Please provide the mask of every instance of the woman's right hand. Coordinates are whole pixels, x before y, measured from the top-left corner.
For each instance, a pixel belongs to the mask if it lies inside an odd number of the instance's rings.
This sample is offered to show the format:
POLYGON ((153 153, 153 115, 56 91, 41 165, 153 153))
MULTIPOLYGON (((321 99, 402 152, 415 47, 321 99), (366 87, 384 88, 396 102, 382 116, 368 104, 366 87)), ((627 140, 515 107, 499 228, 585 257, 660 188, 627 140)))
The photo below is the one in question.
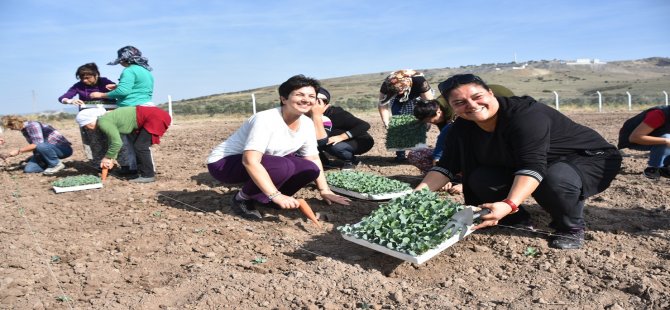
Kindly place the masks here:
POLYGON ((283 209, 295 209, 299 207, 299 203, 297 199, 293 198, 293 197, 282 194, 280 194, 272 199, 272 203, 273 202, 283 209))

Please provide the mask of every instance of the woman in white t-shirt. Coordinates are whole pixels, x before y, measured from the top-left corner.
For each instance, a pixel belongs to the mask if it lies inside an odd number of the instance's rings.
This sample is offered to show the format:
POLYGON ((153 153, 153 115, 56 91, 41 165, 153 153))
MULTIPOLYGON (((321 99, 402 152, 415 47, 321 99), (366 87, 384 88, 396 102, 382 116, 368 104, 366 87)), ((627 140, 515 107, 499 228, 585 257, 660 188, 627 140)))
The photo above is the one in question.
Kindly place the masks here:
POLYGON ((280 107, 259 112, 245 121, 240 128, 226 140, 213 149, 207 160, 209 173, 216 179, 224 183, 245 183, 241 190, 232 198, 233 209, 245 218, 263 219, 253 204, 257 202, 264 204, 273 204, 282 209, 298 208, 299 204, 293 196, 296 192, 312 181, 316 183, 322 198, 329 204, 333 202, 345 205, 349 205, 349 199, 332 193, 326 181, 318 154, 316 134, 312 120, 304 114, 310 110, 314 104, 320 84, 317 80, 300 75, 295 75, 279 86, 280 107))

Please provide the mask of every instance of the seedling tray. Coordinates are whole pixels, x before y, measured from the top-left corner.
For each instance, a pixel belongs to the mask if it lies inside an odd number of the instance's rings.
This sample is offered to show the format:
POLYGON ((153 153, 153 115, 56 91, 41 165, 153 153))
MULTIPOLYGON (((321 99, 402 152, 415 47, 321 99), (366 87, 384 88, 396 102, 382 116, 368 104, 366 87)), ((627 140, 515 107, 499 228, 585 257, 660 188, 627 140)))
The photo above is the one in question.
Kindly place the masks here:
POLYGON ((76 191, 80 191, 84 190, 101 188, 103 187, 103 183, 94 183, 92 184, 82 185, 66 187, 61 187, 53 186, 55 193, 59 193, 76 191))
POLYGON ((387 148, 388 151, 399 151, 412 150, 423 149, 428 148, 428 145, 424 143, 420 143, 413 146, 404 148, 387 148))
POLYGON ((406 195, 413 192, 412 188, 404 191, 391 193, 372 194, 362 193, 352 191, 334 186, 330 185, 330 189, 334 192, 351 197, 366 200, 378 201, 387 200, 406 195))
MULTIPOLYGON (((346 240, 388 255, 416 264, 421 264, 436 256, 446 249, 463 239, 474 231, 472 228, 475 225, 469 225, 467 231, 462 235, 457 233, 440 244, 436 247, 427 251, 420 255, 416 256, 390 249, 386 247, 357 238, 346 234, 342 234, 342 237, 346 240)), ((353 226, 359 225, 357 224, 351 225, 353 226)))

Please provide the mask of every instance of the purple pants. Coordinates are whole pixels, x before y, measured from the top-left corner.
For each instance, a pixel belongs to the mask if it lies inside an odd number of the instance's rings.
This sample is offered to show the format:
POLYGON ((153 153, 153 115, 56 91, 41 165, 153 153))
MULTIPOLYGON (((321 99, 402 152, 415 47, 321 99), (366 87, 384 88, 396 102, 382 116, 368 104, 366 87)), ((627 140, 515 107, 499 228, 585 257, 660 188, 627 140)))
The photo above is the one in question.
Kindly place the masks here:
MULTIPOLYGON (((262 155, 261 164, 267 171, 272 181, 281 193, 288 196, 292 195, 309 183, 317 179, 320 174, 320 170, 316 164, 309 160, 291 154, 283 157, 268 155, 262 155)), ((238 154, 225 157, 215 162, 208 164, 209 173, 216 179, 224 184, 237 183, 245 183, 242 189, 243 192, 254 200, 263 203, 269 203, 270 201, 264 192, 263 193, 253 181, 242 163, 242 154, 238 154)))

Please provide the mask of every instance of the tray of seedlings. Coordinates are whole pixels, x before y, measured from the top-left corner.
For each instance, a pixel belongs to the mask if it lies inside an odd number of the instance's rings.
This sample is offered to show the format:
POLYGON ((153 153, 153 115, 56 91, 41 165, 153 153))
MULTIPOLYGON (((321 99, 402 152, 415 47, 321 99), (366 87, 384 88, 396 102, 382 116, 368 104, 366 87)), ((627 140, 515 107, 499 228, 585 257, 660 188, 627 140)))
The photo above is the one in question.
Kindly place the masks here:
POLYGON ((80 175, 76 176, 70 176, 56 180, 52 184, 54 191, 58 193, 77 191, 92 189, 102 188, 103 186, 100 177, 92 175, 80 175))
POLYGON ((425 123, 420 122, 412 115, 395 115, 391 117, 387 131, 386 142, 386 149, 392 151, 397 151, 410 149, 423 148, 427 147, 426 140, 427 131, 429 128, 425 123))
POLYGON ((370 173, 351 170, 341 170, 339 171, 330 171, 326 173, 327 182, 332 191, 340 194, 359 199, 376 201, 381 200, 387 200, 402 196, 411 193, 412 189, 409 184, 396 180, 370 173))
POLYGON ((482 211, 477 208, 470 206, 465 206, 455 202, 441 199, 434 193, 425 189, 392 200, 381 205, 369 215, 357 223, 344 225, 337 228, 344 239, 379 252, 416 264, 421 264, 432 258, 472 233, 473 222, 480 214, 475 213, 482 211))

